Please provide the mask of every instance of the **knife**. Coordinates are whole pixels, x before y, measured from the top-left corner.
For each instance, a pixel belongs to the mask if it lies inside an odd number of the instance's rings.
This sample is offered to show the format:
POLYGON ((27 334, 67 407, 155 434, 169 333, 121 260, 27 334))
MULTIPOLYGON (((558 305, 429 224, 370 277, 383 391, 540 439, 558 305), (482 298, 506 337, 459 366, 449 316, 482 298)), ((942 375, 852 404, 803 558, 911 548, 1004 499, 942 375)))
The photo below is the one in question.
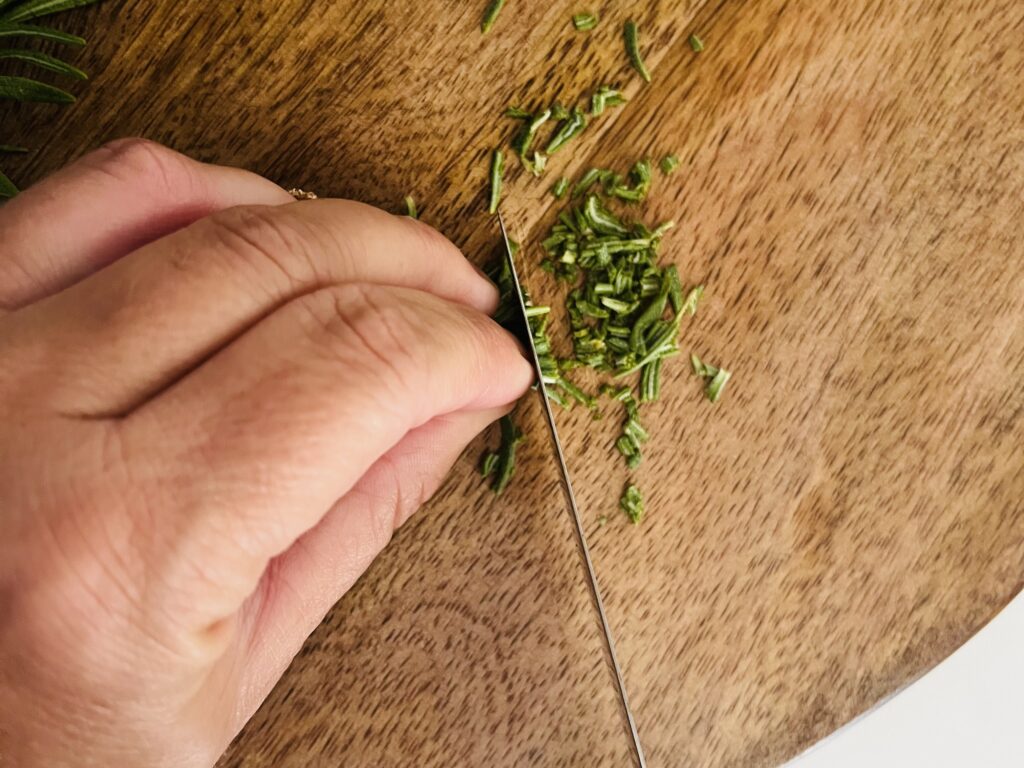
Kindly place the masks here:
POLYGON ((522 320, 526 328, 526 337, 537 377, 537 390, 540 394, 552 443, 561 473, 562 485, 571 514, 576 540, 593 602, 600 621, 607 655, 617 688, 619 699, 629 733, 635 762, 641 768, 646 768, 646 762, 635 721, 629 704, 622 672, 617 657, 610 627, 608 622, 574 492, 541 370, 540 362, 530 327, 526 309, 526 301, 516 268, 515 260, 504 221, 499 211, 498 218, 513 282, 515 286, 522 320))

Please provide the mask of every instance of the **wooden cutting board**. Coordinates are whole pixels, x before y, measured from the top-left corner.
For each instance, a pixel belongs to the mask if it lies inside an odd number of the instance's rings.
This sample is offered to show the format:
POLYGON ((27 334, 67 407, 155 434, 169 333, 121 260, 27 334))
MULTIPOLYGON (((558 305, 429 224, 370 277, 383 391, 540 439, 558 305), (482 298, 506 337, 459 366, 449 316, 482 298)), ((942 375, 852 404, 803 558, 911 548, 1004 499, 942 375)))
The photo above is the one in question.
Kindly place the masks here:
MULTIPOLYGON (((540 302, 558 301, 557 287, 536 268, 539 240, 557 211, 546 191, 549 180, 596 165, 624 169, 640 156, 680 155, 681 171, 656 183, 644 219, 679 221, 662 249, 689 281, 707 284, 706 301, 684 328, 683 347, 735 371, 722 401, 711 406, 682 359, 667 365, 662 400, 646 412, 654 440, 637 478, 648 498, 648 518, 635 528, 614 508, 627 474, 610 449, 617 418, 594 424, 578 410, 559 417, 637 715, 652 767, 777 765, 945 657, 1019 591, 1024 573, 1024 181, 1024 5, 1014 0, 849 0, 533 3, 511 0, 489 36, 478 30, 483 2, 108 2, 64 18, 93 41, 76 62, 94 75, 74 108, 4 107, 3 138, 39 148, 32 157, 7 163, 8 173, 27 183, 110 137, 142 134, 204 159, 250 167, 280 182, 399 209, 405 193, 416 195, 424 215, 482 264, 495 250, 498 228, 483 211, 489 151, 514 128, 500 113, 507 104, 575 99, 602 83, 622 83, 631 103, 600 118, 572 148, 557 156, 544 183, 510 172, 505 208, 526 248, 527 282, 540 302), (644 86, 625 63, 620 25, 636 18, 654 83, 644 86), (595 10, 602 23, 588 35, 572 30, 571 13, 595 10), (707 42, 699 56, 685 42, 692 31, 707 42)), ((222 766, 627 765, 626 744, 537 404, 532 398, 520 410, 528 441, 516 481, 505 498, 493 499, 474 472, 483 439, 460 460, 446 485, 338 605, 223 760, 222 766)))

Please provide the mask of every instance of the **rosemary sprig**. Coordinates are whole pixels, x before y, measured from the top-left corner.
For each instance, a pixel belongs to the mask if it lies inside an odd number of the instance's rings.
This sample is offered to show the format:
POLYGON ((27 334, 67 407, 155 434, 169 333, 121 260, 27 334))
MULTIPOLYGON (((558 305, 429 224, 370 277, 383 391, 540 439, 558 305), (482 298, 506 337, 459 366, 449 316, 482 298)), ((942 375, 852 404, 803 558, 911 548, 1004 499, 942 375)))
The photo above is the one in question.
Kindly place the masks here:
POLYGON ((490 31, 502 9, 506 0, 491 0, 485 10, 481 25, 481 30, 484 35, 490 31))
POLYGON ((504 169, 504 153, 499 149, 495 149, 493 153, 490 174, 490 190, 488 211, 492 215, 496 213, 500 199, 502 184, 502 177, 504 169))
POLYGON ((639 35, 636 23, 632 20, 627 20, 624 25, 624 40, 626 52, 632 66, 645 81, 651 83, 651 76, 644 63, 639 48, 639 35))
POLYGON ((572 20, 575 29, 579 31, 588 31, 593 29, 597 26, 598 18, 594 13, 583 12, 585 13, 578 13, 573 15, 572 20))
MULTIPOLYGON (((22 38, 42 40, 65 45, 81 46, 85 44, 84 38, 55 29, 27 22, 74 8, 94 4, 97 0, 0 0, 0 42, 22 38)), ((74 96, 66 90, 33 78, 0 74, 0 98, 28 102, 67 104, 75 101, 74 96)), ((52 55, 29 49, 7 47, 0 50, 0 60, 19 61, 48 72, 79 80, 87 79, 84 72, 52 55)), ((18 192, 16 185, 5 175, 0 172, 0 199, 12 197, 18 192)))

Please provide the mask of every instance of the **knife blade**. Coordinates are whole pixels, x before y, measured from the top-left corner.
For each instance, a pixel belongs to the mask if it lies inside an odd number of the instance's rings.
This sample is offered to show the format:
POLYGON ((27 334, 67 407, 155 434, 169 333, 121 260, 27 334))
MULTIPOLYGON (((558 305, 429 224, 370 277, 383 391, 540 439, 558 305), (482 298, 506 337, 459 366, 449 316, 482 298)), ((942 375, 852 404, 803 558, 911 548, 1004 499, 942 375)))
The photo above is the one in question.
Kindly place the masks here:
POLYGON ((578 549, 582 560, 589 589, 601 626, 607 659, 614 677, 619 699, 631 741, 633 755, 639 768, 646 768, 646 762, 634 716, 630 707, 621 668, 618 661, 615 646, 582 523, 580 514, 553 413, 541 370, 540 360, 534 342, 528 319, 526 301, 516 268, 515 260, 504 221, 499 211, 498 218, 522 319, 526 327, 526 336, 538 382, 537 390, 541 398, 550 436, 561 474, 562 486, 571 515, 578 549))

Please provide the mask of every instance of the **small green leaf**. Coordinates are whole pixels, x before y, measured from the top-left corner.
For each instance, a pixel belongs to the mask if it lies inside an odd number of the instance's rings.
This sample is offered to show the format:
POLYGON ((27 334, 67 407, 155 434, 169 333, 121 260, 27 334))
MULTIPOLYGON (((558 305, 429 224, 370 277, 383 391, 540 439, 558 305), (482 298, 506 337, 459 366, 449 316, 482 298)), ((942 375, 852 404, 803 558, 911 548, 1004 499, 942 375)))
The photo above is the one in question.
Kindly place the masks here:
POLYGON ((585 13, 578 13, 573 15, 572 19, 575 29, 579 31, 588 31, 593 29, 597 26, 598 18, 595 14, 583 12, 585 13))
POLYGON ((724 369, 718 369, 711 381, 708 384, 705 391, 707 397, 712 403, 717 402, 723 389, 731 376, 730 372, 724 369))
POLYGON ((70 93, 51 85, 27 78, 12 76, 0 75, 0 99, 4 98, 30 102, 61 103, 72 103, 76 100, 70 93))
POLYGON ((28 148, 18 146, 8 145, 0 145, 0 154, 24 154, 29 152, 28 148))
POLYGON ((83 80, 87 79, 86 73, 79 69, 50 55, 37 51, 26 49, 0 49, 0 59, 13 59, 27 62, 43 69, 83 80))
POLYGON ((495 22, 503 7, 505 0, 490 0, 490 1, 485 11, 481 26, 482 33, 486 34, 491 28, 495 22))
POLYGON ((83 46, 86 42, 84 38, 54 29, 37 25, 30 24, 12 23, 0 20, 0 39, 10 37, 33 37, 70 45, 83 46))
POLYGON ((694 52, 698 53, 704 50, 705 47, 703 41, 695 34, 691 34, 689 38, 689 42, 691 47, 694 52))
POLYGON ((651 83, 651 76, 644 63, 639 48, 639 38, 637 25, 633 20, 626 21, 623 29, 625 46, 627 55, 631 63, 634 68, 646 82, 651 83))
POLYGON ((416 204, 414 199, 411 195, 407 195, 404 200, 408 216, 414 219, 418 219, 419 216, 416 204))
POLYGON ((660 167, 663 174, 667 176, 673 173, 678 167, 680 163, 678 156, 674 154, 668 154, 660 161, 660 167))
POLYGON ((77 7, 90 5, 100 0, 28 0, 7 11, 0 16, 0 20, 14 22, 32 19, 50 15, 77 7))
POLYGON ((7 176, 0 172, 0 198, 11 198, 18 194, 18 188, 10 180, 7 176))

